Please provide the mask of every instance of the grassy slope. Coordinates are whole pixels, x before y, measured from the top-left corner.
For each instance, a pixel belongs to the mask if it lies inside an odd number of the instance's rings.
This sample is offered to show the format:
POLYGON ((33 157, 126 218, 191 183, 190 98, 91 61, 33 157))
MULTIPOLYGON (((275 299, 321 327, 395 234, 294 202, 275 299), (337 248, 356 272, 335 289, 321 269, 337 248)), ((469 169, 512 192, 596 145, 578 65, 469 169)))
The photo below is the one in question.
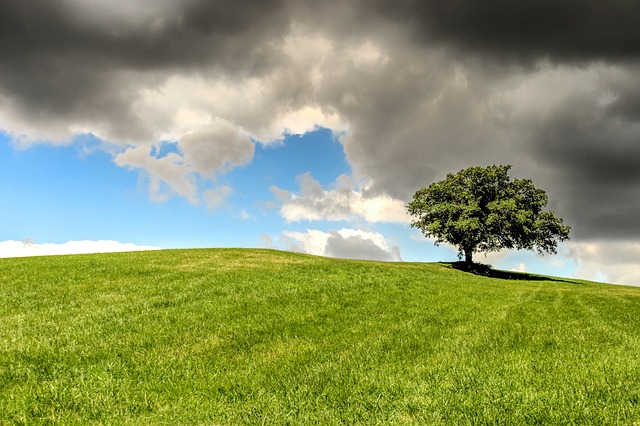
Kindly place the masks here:
POLYGON ((176 423, 228 424, 369 424, 562 423, 625 424, 640 420, 640 289, 575 281, 509 280, 473 276, 439 264, 383 263, 329 259, 275 251, 222 249, 167 251, 14 259, 0 259, 0 423, 32 423, 36 422, 139 424, 176 423))

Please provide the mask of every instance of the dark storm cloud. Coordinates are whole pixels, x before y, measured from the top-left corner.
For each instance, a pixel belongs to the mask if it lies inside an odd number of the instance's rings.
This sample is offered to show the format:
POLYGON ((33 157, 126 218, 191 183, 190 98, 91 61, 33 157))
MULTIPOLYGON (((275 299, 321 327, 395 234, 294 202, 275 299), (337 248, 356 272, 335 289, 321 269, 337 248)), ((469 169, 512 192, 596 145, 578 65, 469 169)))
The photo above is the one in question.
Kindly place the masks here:
POLYGON ((431 43, 436 42, 481 54, 488 54, 509 60, 534 61, 545 58, 555 61, 586 61, 604 59, 623 60, 627 58, 635 59, 640 53, 640 27, 636 24, 640 16, 640 2, 634 0, 626 1, 574 0, 559 1, 553 0, 526 0, 522 1, 500 0, 479 1, 467 0, 401 0, 392 2, 380 1, 376 3, 381 12, 398 21, 409 25, 416 36, 431 43))
POLYGON ((640 206, 640 196, 637 189, 640 184, 640 116, 635 106, 638 93, 637 66, 622 66, 599 63, 588 67, 576 68, 572 67, 556 68, 550 67, 534 76, 525 77, 525 88, 504 102, 511 110, 504 124, 512 134, 510 161, 519 166, 514 171, 532 178, 549 193, 552 204, 573 227, 573 237, 580 239, 597 238, 620 239, 633 239, 640 235, 636 224, 640 206))
POLYGON ((574 238, 632 239, 640 236, 637 222, 640 200, 637 189, 640 185, 640 27, 636 23, 640 15, 639 1, 525 1, 521 2, 501 1, 408 1, 375 2, 374 12, 407 28, 409 33, 406 45, 388 45, 394 57, 378 83, 367 86, 370 111, 358 105, 353 113, 344 112, 355 122, 346 149, 355 170, 375 179, 374 187, 406 200, 413 190, 462 167, 500 163, 515 164, 514 174, 532 178, 550 193, 552 203, 574 227, 574 238), (414 56, 397 54, 407 48, 414 56))
POLYGON ((155 84, 167 74, 181 70, 196 73, 210 65, 241 76, 259 74, 274 58, 267 41, 287 31, 288 22, 280 0, 244 2, 214 1, 187 1, 178 3, 154 2, 153 13, 126 9, 141 2, 112 2, 111 9, 122 9, 119 14, 107 15, 108 8, 93 2, 94 10, 81 2, 20 1, 8 0, 0 3, 0 94, 10 97, 15 106, 37 117, 80 117, 91 121, 97 113, 121 123, 127 123, 135 135, 145 135, 129 109, 137 88, 155 84))
MULTIPOLYGON (((8 0, 0 3, 0 52, 14 59, 23 58, 51 57, 62 54, 77 59, 106 61, 95 65, 104 65, 107 61, 112 67, 123 66, 139 69, 155 70, 159 67, 187 66, 210 63, 228 66, 225 48, 246 52, 249 44, 287 31, 288 16, 284 13, 281 0, 231 2, 225 0, 211 1, 197 0, 177 2, 158 2, 153 4, 152 13, 143 13, 139 10, 127 11, 126 2, 113 2, 111 9, 123 8, 120 14, 100 15, 101 9, 90 10, 88 4, 99 5, 94 2, 89 2, 83 6, 81 1, 67 1, 55 2, 36 0, 26 2, 8 0)), ((134 4, 146 3, 139 0, 130 2, 134 4)))
POLYGON ((553 189, 567 217, 574 221, 574 237, 584 237, 633 238, 638 236, 637 227, 640 209, 640 121, 629 121, 617 116, 613 118, 606 117, 578 116, 581 109, 574 105, 572 110, 558 113, 550 122, 544 123, 529 148, 532 156, 552 170, 543 180, 547 186, 553 189))

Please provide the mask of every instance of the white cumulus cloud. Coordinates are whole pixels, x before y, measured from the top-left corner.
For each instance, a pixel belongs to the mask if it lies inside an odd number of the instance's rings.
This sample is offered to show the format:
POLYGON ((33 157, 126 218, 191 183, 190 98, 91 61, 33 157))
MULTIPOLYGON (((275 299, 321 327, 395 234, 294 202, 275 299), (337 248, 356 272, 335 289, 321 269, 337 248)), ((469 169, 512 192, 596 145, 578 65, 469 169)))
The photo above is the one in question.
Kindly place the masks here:
POLYGON ((149 181, 149 194, 152 200, 157 201, 163 201, 173 194, 177 194, 186 198, 193 204, 198 204, 199 200, 194 176, 189 168, 185 166, 183 157, 175 153, 170 153, 165 156, 158 158, 152 155, 152 147, 141 145, 130 148, 115 157, 115 163, 119 166, 126 167, 132 169, 140 169, 145 171, 149 181))
POLYGON ((0 258, 22 257, 71 254, 99 253, 120 252, 155 250, 159 250, 160 247, 122 243, 117 241, 107 240, 89 241, 91 240, 71 241, 62 244, 50 243, 45 243, 39 244, 28 241, 19 241, 9 240, 0 242, 0 258))
POLYGON ((350 221, 355 220, 363 220, 370 223, 385 222, 408 223, 410 219, 406 212, 404 203, 387 195, 371 195, 367 193, 366 189, 358 188, 354 180, 346 175, 341 175, 331 189, 323 189, 319 182, 314 179, 311 174, 305 173, 298 178, 300 185, 300 192, 296 194, 274 186, 270 189, 282 203, 280 211, 283 218, 290 222, 306 220, 350 221))
POLYGON ((171 152, 161 156, 157 155, 159 145, 150 146, 140 145, 130 147, 116 156, 114 161, 119 166, 143 171, 149 180, 149 193, 152 200, 163 201, 174 194, 187 198, 192 204, 199 204, 203 199, 210 210, 218 206, 231 191, 231 188, 224 186, 204 191, 200 196, 197 176, 204 177, 215 182, 217 175, 238 166, 248 163, 253 159, 254 145, 250 138, 226 120, 216 119, 198 131, 188 133, 176 143, 176 152, 171 152))

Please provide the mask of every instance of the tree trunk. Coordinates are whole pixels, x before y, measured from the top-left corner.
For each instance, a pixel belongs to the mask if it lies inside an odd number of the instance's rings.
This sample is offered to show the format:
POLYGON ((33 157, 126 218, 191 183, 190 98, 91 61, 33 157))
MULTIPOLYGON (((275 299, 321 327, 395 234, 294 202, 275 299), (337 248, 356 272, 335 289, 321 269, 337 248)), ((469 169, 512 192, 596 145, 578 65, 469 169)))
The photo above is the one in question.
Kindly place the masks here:
POLYGON ((465 258, 465 262, 467 266, 469 266, 473 264, 472 255, 473 257, 473 250, 471 249, 466 249, 464 250, 465 258))

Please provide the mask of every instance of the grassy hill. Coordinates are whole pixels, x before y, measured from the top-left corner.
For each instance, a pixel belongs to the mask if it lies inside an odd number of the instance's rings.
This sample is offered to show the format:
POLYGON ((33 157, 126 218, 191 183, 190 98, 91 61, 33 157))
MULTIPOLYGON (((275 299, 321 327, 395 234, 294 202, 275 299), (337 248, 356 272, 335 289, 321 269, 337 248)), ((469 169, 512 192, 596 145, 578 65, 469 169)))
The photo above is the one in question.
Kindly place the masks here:
POLYGON ((331 259, 267 250, 218 249, 214 250, 184 250, 12 259, 0 259, 0 424, 27 424, 57 422, 64 424, 456 424, 631 424, 640 421, 640 288, 520 275, 505 279, 471 275, 442 264, 388 263, 331 259))

